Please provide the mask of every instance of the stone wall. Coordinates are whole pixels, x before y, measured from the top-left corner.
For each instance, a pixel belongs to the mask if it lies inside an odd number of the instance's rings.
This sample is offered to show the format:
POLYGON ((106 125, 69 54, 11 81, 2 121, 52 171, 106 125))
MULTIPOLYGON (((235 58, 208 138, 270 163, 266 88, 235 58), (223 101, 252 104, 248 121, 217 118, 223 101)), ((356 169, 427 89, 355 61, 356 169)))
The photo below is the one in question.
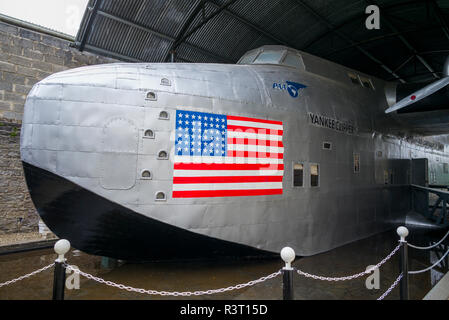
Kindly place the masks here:
POLYGON ((19 232, 37 231, 38 216, 28 194, 23 174, 20 158, 19 142, 20 138, 20 128, 26 96, 34 84, 53 73, 72 68, 87 65, 118 62, 112 59, 79 51, 69 46, 70 42, 54 36, 36 32, 32 30, 5 23, 0 22, 0 234, 19 232))
POLYGON ((19 142, 20 138, 20 125, 4 119, 0 119, 0 234, 24 231, 32 231, 37 230, 38 216, 35 212, 35 209, 30 199, 23 176, 22 166, 20 160, 19 142))

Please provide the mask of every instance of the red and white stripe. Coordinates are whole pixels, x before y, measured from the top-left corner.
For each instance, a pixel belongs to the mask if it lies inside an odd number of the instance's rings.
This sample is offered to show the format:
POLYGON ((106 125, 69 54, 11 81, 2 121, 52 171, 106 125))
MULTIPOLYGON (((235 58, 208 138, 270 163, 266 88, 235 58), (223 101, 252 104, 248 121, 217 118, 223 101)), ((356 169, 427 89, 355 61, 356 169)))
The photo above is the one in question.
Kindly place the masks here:
POLYGON ((226 157, 196 156, 175 156, 173 184, 173 198, 227 197, 238 196, 257 196, 282 194, 283 189, 282 185, 284 169, 283 157, 284 149, 282 140, 283 134, 283 124, 279 121, 233 116, 227 116, 227 152, 226 157))

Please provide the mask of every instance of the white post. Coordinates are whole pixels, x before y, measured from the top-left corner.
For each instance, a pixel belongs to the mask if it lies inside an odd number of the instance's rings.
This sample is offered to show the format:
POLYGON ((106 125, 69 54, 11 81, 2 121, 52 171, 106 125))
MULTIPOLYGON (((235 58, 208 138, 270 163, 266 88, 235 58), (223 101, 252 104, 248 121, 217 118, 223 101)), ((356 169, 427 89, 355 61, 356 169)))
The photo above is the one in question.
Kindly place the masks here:
POLYGON ((64 239, 60 239, 62 240, 57 241, 54 247, 54 249, 58 257, 55 261, 54 279, 53 292, 53 300, 64 300, 64 294, 65 280, 66 272, 64 264, 66 261, 65 254, 69 252, 70 248, 70 242, 64 239))
POLYGON ((400 237, 401 248, 400 257, 400 271, 403 275, 400 283, 400 300, 409 300, 409 288, 408 284, 409 280, 408 271, 408 245, 405 238, 409 235, 409 231, 405 226, 401 226, 397 228, 397 233, 400 237))
POLYGON ((66 261, 65 256, 65 254, 69 252, 71 246, 69 241, 65 239, 61 239, 56 242, 54 248, 55 251, 58 255, 56 262, 64 262, 66 261))
POLYGON ((293 269, 290 264, 294 261, 296 255, 293 249, 289 247, 284 247, 281 251, 281 257, 284 262, 285 262, 285 266, 282 270, 283 274, 283 299, 286 300, 292 300, 294 299, 293 290, 293 269))
POLYGON ((292 248, 288 247, 284 247, 281 251, 281 257, 284 262, 285 262, 285 266, 284 269, 288 270, 292 270, 291 265, 295 258, 295 252, 292 248))
POLYGON ((406 227, 402 226, 401 226, 397 228, 397 233, 400 237, 400 242, 406 242, 405 238, 408 236, 409 232, 409 231, 406 227))

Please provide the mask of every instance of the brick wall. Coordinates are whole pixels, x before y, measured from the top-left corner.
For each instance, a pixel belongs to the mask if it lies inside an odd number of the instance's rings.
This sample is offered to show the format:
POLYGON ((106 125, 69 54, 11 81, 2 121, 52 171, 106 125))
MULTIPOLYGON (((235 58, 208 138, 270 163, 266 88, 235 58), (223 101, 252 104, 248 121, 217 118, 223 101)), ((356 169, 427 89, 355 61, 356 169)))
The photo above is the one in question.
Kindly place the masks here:
POLYGON ((25 231, 32 231, 37 229, 38 216, 35 212, 35 209, 30 199, 23 176, 22 166, 20 160, 19 142, 20 138, 20 125, 14 122, 4 119, 0 119, 0 234, 25 231))
POLYGON ((0 234, 20 232, 37 231, 38 218, 28 193, 21 166, 19 146, 20 134, 20 127, 26 96, 34 84, 53 73, 72 68, 86 65, 118 62, 112 59, 79 51, 68 46, 70 42, 54 36, 36 32, 31 30, 0 22, 0 234))

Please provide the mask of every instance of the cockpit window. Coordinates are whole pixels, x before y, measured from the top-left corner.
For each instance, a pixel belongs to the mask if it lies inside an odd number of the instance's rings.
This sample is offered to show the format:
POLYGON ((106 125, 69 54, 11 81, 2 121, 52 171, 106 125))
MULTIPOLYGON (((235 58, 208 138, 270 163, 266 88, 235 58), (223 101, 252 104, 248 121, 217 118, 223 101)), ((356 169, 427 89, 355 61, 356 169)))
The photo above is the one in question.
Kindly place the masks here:
POLYGON ((286 65, 297 68, 303 68, 303 66, 301 58, 297 55, 293 53, 288 53, 284 59, 283 64, 286 65))
POLYGON ((301 56, 295 52, 289 50, 275 49, 267 49, 263 50, 254 50, 247 53, 236 63, 239 64, 279 64, 296 68, 300 69, 304 69, 304 64, 301 56))
POLYGON ((284 52, 285 51, 264 51, 258 56, 254 62, 254 64, 279 64, 281 58, 284 52))
POLYGON ((251 64, 256 57, 258 55, 259 51, 254 51, 256 52, 250 53, 242 57, 238 64, 251 64))

